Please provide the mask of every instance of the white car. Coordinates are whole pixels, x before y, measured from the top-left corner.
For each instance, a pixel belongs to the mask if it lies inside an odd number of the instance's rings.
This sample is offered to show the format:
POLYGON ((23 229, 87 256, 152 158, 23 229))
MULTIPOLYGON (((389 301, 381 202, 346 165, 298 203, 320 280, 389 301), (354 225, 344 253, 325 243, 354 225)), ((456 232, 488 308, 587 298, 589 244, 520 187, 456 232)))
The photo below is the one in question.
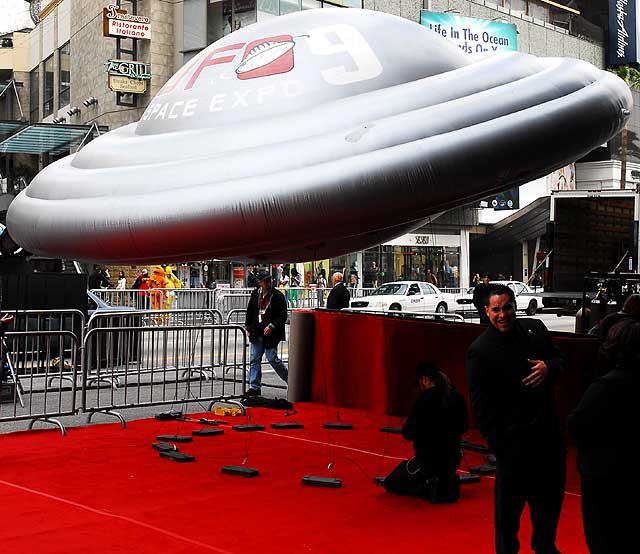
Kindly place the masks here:
MULTIPOLYGON (((516 306, 517 310, 524 311, 527 315, 531 316, 544 307, 543 298, 535 294, 534 290, 520 281, 512 281, 507 280, 503 281, 490 281, 490 285, 500 284, 507 286, 513 290, 516 298, 516 306)), ((464 295, 457 297, 455 311, 458 312, 475 312, 476 308, 473 304, 473 286, 464 295)))
POLYGON ((442 292, 435 286, 429 283, 414 281, 399 281, 384 284, 376 289, 371 295, 361 298, 355 299, 350 302, 350 309, 368 311, 390 311, 436 313, 446 313, 456 305, 452 294, 442 292))

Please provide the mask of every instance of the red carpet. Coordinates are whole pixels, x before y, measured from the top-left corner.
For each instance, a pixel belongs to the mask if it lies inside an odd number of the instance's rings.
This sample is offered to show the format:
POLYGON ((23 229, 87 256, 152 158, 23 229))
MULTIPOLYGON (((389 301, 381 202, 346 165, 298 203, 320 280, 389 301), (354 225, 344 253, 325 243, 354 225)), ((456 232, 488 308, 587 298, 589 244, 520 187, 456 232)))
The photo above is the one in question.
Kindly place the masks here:
MULTIPOLYGON (((71 429, 65 438, 58 431, 22 432, 0 436, 0 503, 3 512, 0 528, 0 552, 5 553, 198 553, 202 552, 288 554, 312 553, 333 554, 422 552, 440 554, 492 554, 492 478, 483 478, 480 484, 464 485, 460 502, 452 505, 434 505, 419 499, 390 496, 373 483, 373 476, 386 474, 411 451, 401 436, 378 432, 382 425, 399 425, 399 419, 340 408, 341 420, 356 425, 353 431, 326 431, 321 423, 336 420, 336 411, 317 404, 298 404, 299 413, 288 418, 273 410, 251 410, 251 422, 267 425, 265 433, 239 433, 226 426, 223 436, 195 437, 193 442, 178 446, 182 451, 197 456, 194 463, 178 463, 161 458, 150 446, 158 434, 190 434, 197 424, 148 420, 130 422, 126 431, 116 424, 71 429), (304 488, 299 482, 304 474, 336 476, 343 479, 343 489, 304 488), (260 477, 250 479, 220 474, 222 465, 241 465, 248 453, 247 465, 260 470, 260 477), (275 431, 268 426, 271 422, 291 420, 306 424, 302 430, 275 431)), ((559 546, 564 554, 585 553, 575 479, 570 479, 559 534, 559 546)), ((523 552, 529 552, 530 525, 524 517, 522 536, 523 552)), ((470 465, 483 463, 478 455, 466 453, 470 465)), ((246 418, 226 418, 232 424, 246 423, 246 418)))

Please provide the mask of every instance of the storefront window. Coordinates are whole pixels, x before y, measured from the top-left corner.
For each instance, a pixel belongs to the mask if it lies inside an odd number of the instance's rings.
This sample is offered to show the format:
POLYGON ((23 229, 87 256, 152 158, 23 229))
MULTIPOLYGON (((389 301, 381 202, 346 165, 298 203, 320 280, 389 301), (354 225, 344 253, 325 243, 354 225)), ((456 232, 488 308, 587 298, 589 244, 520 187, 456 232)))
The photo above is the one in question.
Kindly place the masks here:
POLYGON ((70 43, 67 43, 59 49, 59 107, 67 106, 70 102, 70 43))
POLYGON ((257 21, 256 6, 256 0, 234 0, 234 14, 233 12, 234 30, 236 30, 249 26, 257 21))
MULTIPOLYGON (((207 45, 206 41, 207 25, 207 5, 206 0, 185 0, 183 4, 183 26, 184 30, 183 39, 183 51, 190 51, 203 49, 207 45)), ((214 6, 219 3, 209 5, 214 6)))
POLYGON ((39 121, 39 68, 37 67, 30 72, 30 122, 34 123, 39 121))
POLYGON ((302 10, 301 0, 279 0, 280 8, 280 15, 284 15, 302 10))
POLYGON ((441 288, 456 288, 460 286, 459 273, 460 261, 460 249, 455 247, 444 247, 444 255, 440 283, 441 281, 441 288))
POLYGON ((54 76, 53 55, 44 61, 44 95, 43 114, 43 118, 53 113, 54 89, 54 76))

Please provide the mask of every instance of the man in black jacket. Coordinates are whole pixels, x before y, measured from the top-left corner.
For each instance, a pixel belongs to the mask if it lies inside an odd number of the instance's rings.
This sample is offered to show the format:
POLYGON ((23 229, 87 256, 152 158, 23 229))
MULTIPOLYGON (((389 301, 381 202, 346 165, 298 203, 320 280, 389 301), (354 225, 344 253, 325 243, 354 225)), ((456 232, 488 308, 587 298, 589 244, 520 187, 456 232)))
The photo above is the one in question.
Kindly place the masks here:
POLYGON ((640 364, 640 322, 628 317, 621 319, 609 328, 608 336, 601 348, 601 359, 610 370, 591 384, 568 420, 569 431, 577 444, 577 463, 581 478, 581 497, 584 528, 587 545, 591 554, 625 554, 633 550, 635 541, 635 510, 627 508, 633 488, 629 478, 631 439, 637 432, 639 420, 636 406, 638 390, 637 375, 640 364))
POLYGON ((288 370, 286 366, 279 358, 277 354, 278 343, 285 339, 285 326, 287 318, 287 305, 284 295, 278 290, 272 287, 271 274, 262 271, 259 275, 259 287, 251 295, 246 314, 245 326, 248 332, 251 345, 251 352, 249 381, 250 387, 246 394, 250 396, 259 396, 261 392, 261 368, 262 358, 265 353, 267 359, 280 378, 287 382, 288 378, 288 370))
POLYGON ((99 265, 94 265, 93 273, 89 275, 88 280, 88 284, 87 286, 89 290, 104 288, 112 288, 113 286, 102 267, 99 265))
POLYGON ((339 310, 344 308, 348 308, 351 296, 343 281, 343 274, 340 272, 335 272, 332 277, 332 283, 333 287, 329 294, 326 305, 327 309, 339 310))
POLYGON ((486 310, 490 323, 486 330, 470 347, 467 354, 468 382, 473 413, 483 435, 496 454, 497 468, 495 487, 495 534, 497 554, 517 554, 520 549, 518 534, 520 519, 525 503, 529 504, 533 529, 532 548, 537 554, 558 554, 555 544, 558 522, 564 497, 565 473, 565 451, 551 386, 563 369, 563 357, 554 345, 546 328, 541 321, 533 319, 516 320, 514 292, 504 285, 493 285, 489 292, 486 310))
POLYGON ((488 294, 491 287, 489 275, 485 274, 481 282, 477 283, 474 288, 473 297, 473 303, 477 310, 480 318, 480 323, 487 324, 489 323, 489 319, 486 313, 486 309, 488 294))
POLYGON ((259 284, 258 277, 255 275, 253 266, 248 266, 247 271, 247 287, 250 288, 255 288, 259 286, 259 284))

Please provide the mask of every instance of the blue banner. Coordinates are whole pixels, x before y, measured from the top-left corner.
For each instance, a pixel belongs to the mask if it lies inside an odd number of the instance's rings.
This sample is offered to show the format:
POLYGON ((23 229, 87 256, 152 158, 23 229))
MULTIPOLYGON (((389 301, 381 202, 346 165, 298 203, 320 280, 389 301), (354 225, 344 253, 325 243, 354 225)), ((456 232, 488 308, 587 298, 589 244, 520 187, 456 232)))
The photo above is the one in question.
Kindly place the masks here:
POLYGON ((609 38, 608 65, 614 66, 625 65, 638 62, 637 41, 637 12, 636 0, 609 0, 609 38))
POLYGON ((516 25, 507 23, 447 14, 425 10, 421 10, 420 23, 433 31, 454 42, 464 51, 470 54, 478 54, 506 50, 517 50, 517 30, 516 25))

